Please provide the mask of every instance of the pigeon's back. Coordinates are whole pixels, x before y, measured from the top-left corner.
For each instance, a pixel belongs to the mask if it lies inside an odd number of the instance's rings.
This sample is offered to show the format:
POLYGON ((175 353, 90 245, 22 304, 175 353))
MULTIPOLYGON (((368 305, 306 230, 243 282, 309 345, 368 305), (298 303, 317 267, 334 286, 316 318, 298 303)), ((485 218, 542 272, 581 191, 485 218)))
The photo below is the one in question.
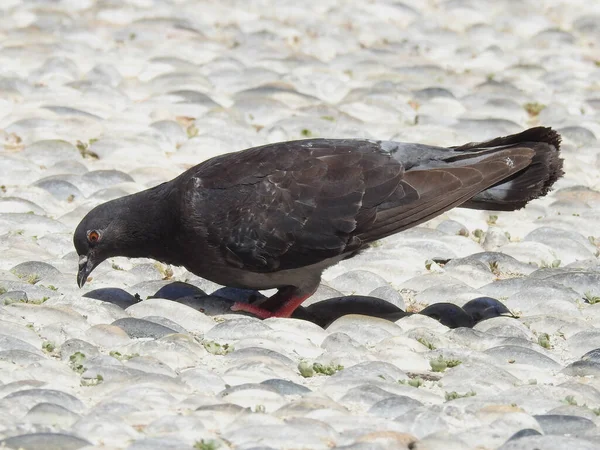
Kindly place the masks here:
POLYGON ((535 128, 519 134, 482 143, 446 148, 384 141, 315 139, 272 144, 214 158, 182 174, 186 228, 191 234, 200 233, 204 244, 217 251, 229 265, 259 272, 269 272, 307 266, 355 252, 370 242, 422 223, 454 207, 463 205, 483 209, 518 209, 532 199, 544 194, 562 173, 562 162, 558 154, 560 137, 548 128, 535 128))

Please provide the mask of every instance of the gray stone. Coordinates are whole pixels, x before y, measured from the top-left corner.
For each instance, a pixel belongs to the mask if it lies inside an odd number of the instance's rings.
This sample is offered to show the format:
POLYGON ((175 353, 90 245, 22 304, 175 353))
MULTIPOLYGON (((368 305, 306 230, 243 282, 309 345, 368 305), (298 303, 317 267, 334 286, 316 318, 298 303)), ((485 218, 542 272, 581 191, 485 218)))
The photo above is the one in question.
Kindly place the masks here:
POLYGON ((567 375, 580 377, 595 376, 600 376, 600 362, 591 360, 579 360, 581 361, 576 361, 570 364, 563 369, 562 373, 567 375))
POLYGON ((13 303, 20 302, 27 303, 28 299, 27 293, 25 291, 21 291, 13 290, 15 291, 10 291, 0 295, 0 305, 5 305, 13 303))
POLYGON ((134 318, 123 318, 115 321, 111 324, 117 326, 127 333, 132 338, 152 338, 156 339, 177 332, 177 331, 160 324, 146 320, 134 318))
POLYGON ((76 450, 92 444, 89 441, 73 435, 60 433, 34 433, 15 436, 0 441, 0 445, 12 448, 27 450, 76 450))
POLYGON ((593 132, 588 129, 584 127, 578 126, 570 126, 558 129, 557 131, 570 140, 574 142, 577 146, 581 146, 588 145, 594 143, 597 139, 593 132))
POLYGON ((55 175, 40 180, 35 183, 36 186, 49 192, 56 200, 66 201, 70 199, 80 199, 84 198, 84 194, 72 183, 62 178, 62 175, 55 175))
POLYGON ((373 415, 384 418, 391 419, 400 416, 413 409, 423 405, 422 403, 412 398, 405 396, 391 396, 381 400, 372 405, 368 412, 373 415))
POLYGON ((0 351, 0 361, 4 361, 23 366, 27 366, 45 358, 42 355, 23 350, 13 349, 15 350, 8 350, 0 351))
POLYGON ((237 319, 233 319, 217 324, 206 333, 205 338, 220 341, 231 341, 244 338, 249 335, 255 336, 259 336, 269 330, 270 328, 257 319, 253 318, 239 318, 237 319))
POLYGON ((337 319, 326 328, 329 333, 345 333, 354 337, 354 339, 363 344, 374 344, 386 338, 402 334, 402 329, 397 325, 384 319, 362 315, 350 314, 341 317, 337 319))
POLYGON ((137 440, 127 447, 127 450, 193 450, 192 446, 187 444, 181 440, 174 437, 157 437, 153 438, 146 438, 137 440))
POLYGON ((86 408, 81 401, 75 397, 67 393, 61 391, 49 389, 25 389, 6 395, 0 402, 3 405, 9 405, 19 411, 25 408, 25 412, 29 410, 34 406, 40 403, 52 403, 76 413, 81 413, 86 408))
POLYGON ((127 308, 126 312, 132 316, 137 318, 141 318, 149 316, 159 316, 178 324, 185 329, 191 332, 198 332, 205 333, 215 326, 215 322, 209 317, 203 313, 185 304, 181 303, 182 298, 176 302, 168 300, 155 298, 151 298, 137 303, 127 308))
POLYGON ((10 269, 13 274, 22 279, 32 280, 36 281, 33 284, 41 279, 49 279, 58 275, 60 275, 60 271, 51 265, 50 264, 38 261, 27 261, 19 264, 10 269))
POLYGON ((146 316, 141 319, 156 323, 163 326, 171 329, 178 333, 185 333, 188 331, 177 323, 167 318, 160 316, 146 316))
POLYGON ((487 350, 484 353, 504 362, 512 361, 517 364, 524 364, 533 366, 544 369, 556 370, 560 368, 561 366, 558 362, 543 354, 527 348, 514 345, 501 345, 503 346, 494 347, 487 350))
POLYGON ((51 403, 39 403, 29 410, 24 418, 32 423, 53 426, 58 426, 62 428, 68 428, 76 422, 81 416, 59 405, 51 403))
POLYGON ((75 160, 81 156, 78 151, 73 145, 68 142, 59 140, 45 140, 35 142, 27 146, 23 151, 23 156, 35 161, 39 164, 49 167, 63 160, 75 160))
POLYGON ((368 383, 366 383, 349 389, 345 395, 338 401, 343 405, 351 406, 354 411, 357 408, 365 410, 369 409, 375 404, 383 400, 391 397, 392 393, 381 388, 381 387, 368 383))
POLYGON ((92 358, 97 356, 100 354, 98 349, 91 344, 81 339, 73 338, 74 339, 69 339, 62 343, 60 350, 61 359, 64 361, 70 361, 70 358, 73 354, 78 352, 84 354, 87 359, 92 358))
POLYGON ((573 449, 584 450, 593 450, 597 448, 597 444, 583 439, 572 437, 550 435, 548 436, 526 436, 515 440, 511 440, 500 447, 498 450, 530 450, 536 448, 546 450, 569 450, 573 449))
POLYGON ((405 308, 405 303, 404 299, 400 293, 395 289, 388 285, 379 287, 368 293, 368 296, 371 297, 379 298, 396 306, 402 310, 406 309, 405 308))
POLYGON ((87 184, 89 184, 94 187, 89 191, 93 192, 116 184, 135 181, 130 175, 117 170, 95 170, 84 173, 81 178, 87 184))
POLYGON ((581 357, 588 352, 596 348, 600 347, 600 330, 594 329, 582 331, 570 337, 567 342, 572 355, 576 357, 581 357))
POLYGON ((280 379, 269 379, 260 383, 267 386, 272 388, 281 395, 288 395, 292 396, 297 395, 303 395, 312 391, 309 388, 295 383, 288 380, 280 379))
POLYGON ((15 337, 6 335, 0 334, 0 351, 6 351, 19 350, 28 352, 36 354, 41 354, 41 350, 22 340, 15 337))
POLYGON ((361 270, 351 270, 341 275, 330 281, 328 284, 333 288, 348 295, 366 295, 373 290, 380 287, 388 285, 387 281, 382 277, 372 272, 361 270))

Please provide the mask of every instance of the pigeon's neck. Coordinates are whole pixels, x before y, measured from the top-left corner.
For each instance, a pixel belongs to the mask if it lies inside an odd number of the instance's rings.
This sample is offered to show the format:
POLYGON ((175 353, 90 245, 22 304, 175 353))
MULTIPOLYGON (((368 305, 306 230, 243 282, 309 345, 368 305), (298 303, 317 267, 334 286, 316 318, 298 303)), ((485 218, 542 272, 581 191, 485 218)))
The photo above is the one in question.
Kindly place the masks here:
POLYGON ((123 240, 120 252, 122 256, 131 257, 149 257, 167 263, 174 263, 168 255, 173 255, 175 243, 174 236, 178 234, 179 222, 179 212, 178 203, 174 198, 173 191, 166 182, 154 188, 129 197, 127 207, 128 217, 123 220, 121 234, 123 240))

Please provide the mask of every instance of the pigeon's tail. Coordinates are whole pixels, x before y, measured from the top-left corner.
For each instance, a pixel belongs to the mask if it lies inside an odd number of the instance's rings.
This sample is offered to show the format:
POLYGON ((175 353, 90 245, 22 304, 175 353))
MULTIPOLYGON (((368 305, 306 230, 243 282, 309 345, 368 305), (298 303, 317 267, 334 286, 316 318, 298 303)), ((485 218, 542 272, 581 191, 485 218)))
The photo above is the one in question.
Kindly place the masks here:
POLYGON ((559 134, 550 128, 536 127, 511 136, 497 138, 487 142, 466 144, 452 149, 462 152, 480 152, 486 149, 527 148, 535 151, 532 161, 527 167, 477 194, 468 201, 462 204, 461 207, 483 210, 491 210, 510 211, 522 208, 531 200, 545 195, 556 181, 563 175, 563 161, 560 157, 560 146, 561 138, 559 134))
POLYGON ((464 207, 485 210, 514 210, 523 207, 528 201, 546 194, 554 183, 562 174, 562 161, 559 156, 560 136, 551 129, 538 127, 513 135, 494 139, 487 142, 467 144, 459 147, 441 148, 419 145, 401 146, 396 152, 406 168, 400 186, 385 202, 378 206, 373 222, 365 222, 369 225, 358 229, 357 236, 362 242, 370 242, 420 224, 454 207, 464 207))

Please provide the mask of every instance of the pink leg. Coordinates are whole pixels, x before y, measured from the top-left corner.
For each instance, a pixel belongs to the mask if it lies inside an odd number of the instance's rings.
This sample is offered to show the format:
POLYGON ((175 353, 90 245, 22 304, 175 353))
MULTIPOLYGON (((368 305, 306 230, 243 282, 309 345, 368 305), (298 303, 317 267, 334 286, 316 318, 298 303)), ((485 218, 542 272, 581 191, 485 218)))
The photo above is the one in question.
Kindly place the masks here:
POLYGON ((259 306, 251 304, 236 302, 231 308, 232 311, 244 311, 255 315, 260 318, 265 319, 271 317, 281 317, 285 318, 290 317, 297 308, 309 297, 315 292, 313 291, 308 293, 303 292, 296 288, 283 288, 271 297, 267 299, 259 306), (266 308, 270 305, 277 309, 273 311, 266 308))

